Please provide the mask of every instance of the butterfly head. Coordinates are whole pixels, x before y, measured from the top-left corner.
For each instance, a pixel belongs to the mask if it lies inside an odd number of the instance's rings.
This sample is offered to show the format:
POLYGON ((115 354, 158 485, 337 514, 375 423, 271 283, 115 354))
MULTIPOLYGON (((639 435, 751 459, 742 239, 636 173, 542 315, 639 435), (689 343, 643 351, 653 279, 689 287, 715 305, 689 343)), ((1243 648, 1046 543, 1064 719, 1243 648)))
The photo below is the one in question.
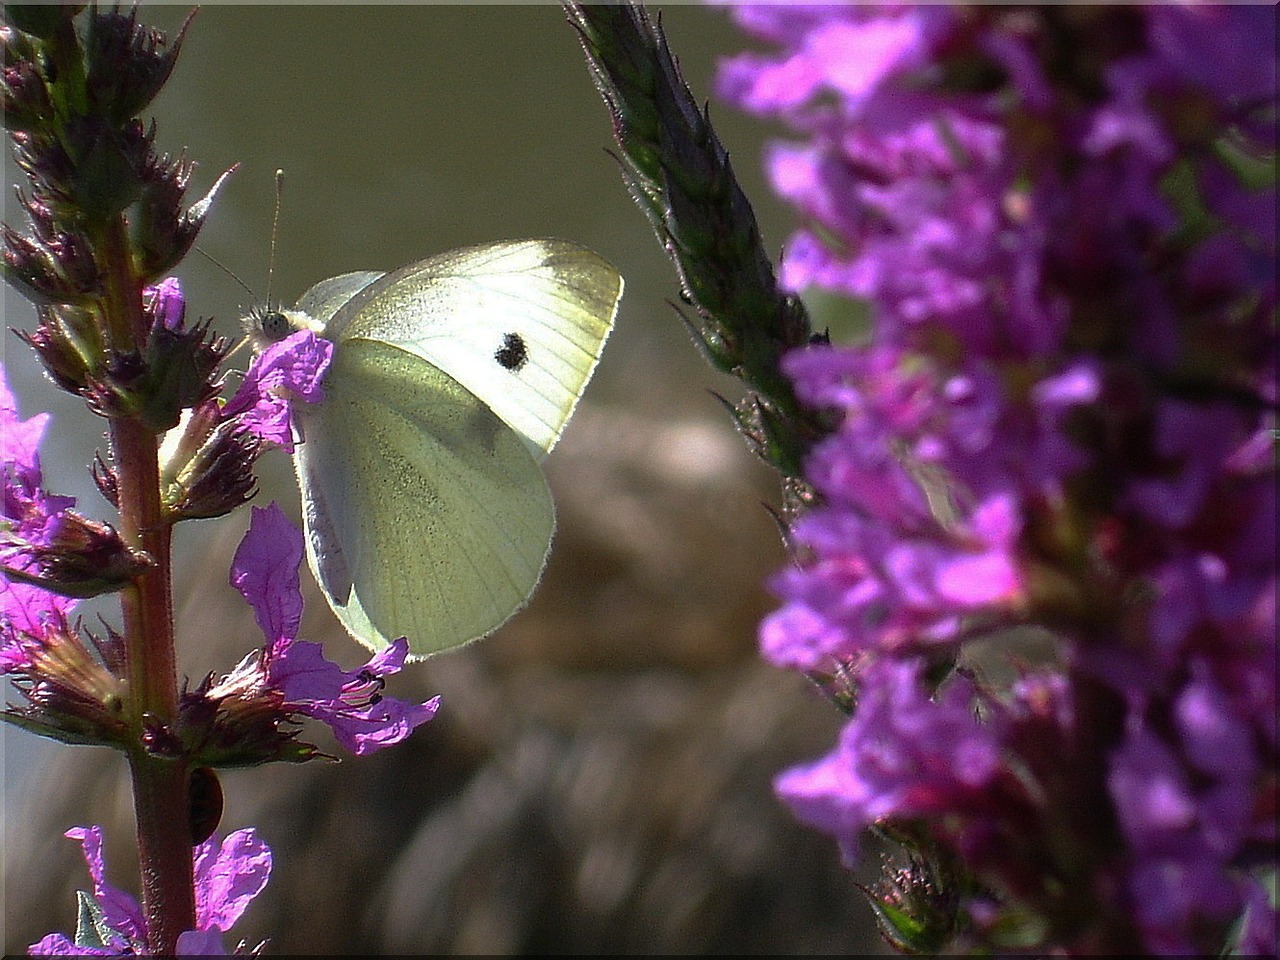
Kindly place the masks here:
POLYGON ((283 309, 266 306, 254 308, 241 322, 245 334, 252 344, 255 353, 260 352, 273 343, 279 342, 298 330, 314 328, 311 318, 301 311, 283 309))

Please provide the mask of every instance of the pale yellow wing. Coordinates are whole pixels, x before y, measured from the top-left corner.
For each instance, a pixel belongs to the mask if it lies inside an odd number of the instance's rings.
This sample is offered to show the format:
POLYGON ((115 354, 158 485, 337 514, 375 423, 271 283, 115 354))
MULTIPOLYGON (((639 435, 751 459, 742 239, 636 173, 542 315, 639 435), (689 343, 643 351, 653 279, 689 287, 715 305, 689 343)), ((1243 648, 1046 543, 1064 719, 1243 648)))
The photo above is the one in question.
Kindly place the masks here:
POLYGON ((451 251, 394 271, 364 285, 323 326, 323 336, 336 342, 339 354, 349 342, 369 340, 396 345, 446 372, 481 400, 524 438, 539 461, 553 448, 591 376, 613 324, 624 281, 607 261, 580 245, 562 240, 538 239, 495 243, 451 251))
POLYGON ((335 613, 350 633, 374 651, 403 634, 416 658, 450 648, 491 632, 524 605, 540 578, 554 530, 553 503, 539 464, 524 442, 476 396, 439 368, 394 344, 349 337, 337 346, 320 403, 294 405, 304 442, 296 449, 295 464, 301 488, 309 563, 335 613))

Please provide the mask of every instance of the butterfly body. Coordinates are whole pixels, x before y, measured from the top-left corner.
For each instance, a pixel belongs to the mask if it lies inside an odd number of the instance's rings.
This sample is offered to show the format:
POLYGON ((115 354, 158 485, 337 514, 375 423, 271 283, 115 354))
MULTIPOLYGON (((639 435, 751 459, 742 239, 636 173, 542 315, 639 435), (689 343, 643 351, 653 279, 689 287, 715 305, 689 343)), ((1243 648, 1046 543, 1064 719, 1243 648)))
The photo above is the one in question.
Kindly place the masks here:
POLYGON ((292 405, 300 439, 293 458, 301 492, 309 564, 333 611, 352 635, 374 650, 403 635, 418 658, 491 633, 524 605, 541 576, 555 528, 554 506, 540 465, 561 434, 597 363, 617 311, 623 280, 604 259, 578 245, 557 239, 494 243, 445 253, 386 274, 348 273, 315 284, 291 311, 268 312, 261 333, 270 338, 276 312, 286 318, 290 330, 306 326, 335 345, 319 403, 292 405))

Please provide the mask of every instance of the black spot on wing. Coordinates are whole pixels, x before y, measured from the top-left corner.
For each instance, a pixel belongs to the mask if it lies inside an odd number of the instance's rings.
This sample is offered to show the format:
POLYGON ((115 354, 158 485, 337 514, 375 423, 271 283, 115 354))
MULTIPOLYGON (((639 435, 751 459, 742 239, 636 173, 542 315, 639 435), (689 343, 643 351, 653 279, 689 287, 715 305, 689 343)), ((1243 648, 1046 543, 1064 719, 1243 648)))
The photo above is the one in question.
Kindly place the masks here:
POLYGON ((494 355, 495 360, 504 368, 511 371, 519 371, 527 361, 528 357, 527 347, 523 338, 517 333, 512 332, 504 335, 503 342, 494 355))

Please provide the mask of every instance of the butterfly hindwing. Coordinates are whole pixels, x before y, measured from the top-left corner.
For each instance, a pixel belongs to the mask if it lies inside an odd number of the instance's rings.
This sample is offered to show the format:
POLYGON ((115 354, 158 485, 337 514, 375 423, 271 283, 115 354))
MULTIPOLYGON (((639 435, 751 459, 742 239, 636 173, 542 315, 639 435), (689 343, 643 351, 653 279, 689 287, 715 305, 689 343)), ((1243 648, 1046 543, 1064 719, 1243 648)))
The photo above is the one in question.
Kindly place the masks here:
POLYGON ((412 654, 422 657, 487 634, 522 607, 540 577, 554 529, 553 505, 541 468, 527 446, 484 403, 447 374, 419 357, 388 343, 359 339, 340 343, 325 383, 325 399, 316 405, 296 405, 304 439, 295 457, 303 498, 309 561, 337 616, 353 635, 375 651, 399 636, 408 636, 412 654))

